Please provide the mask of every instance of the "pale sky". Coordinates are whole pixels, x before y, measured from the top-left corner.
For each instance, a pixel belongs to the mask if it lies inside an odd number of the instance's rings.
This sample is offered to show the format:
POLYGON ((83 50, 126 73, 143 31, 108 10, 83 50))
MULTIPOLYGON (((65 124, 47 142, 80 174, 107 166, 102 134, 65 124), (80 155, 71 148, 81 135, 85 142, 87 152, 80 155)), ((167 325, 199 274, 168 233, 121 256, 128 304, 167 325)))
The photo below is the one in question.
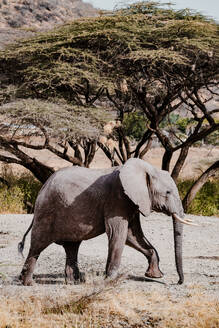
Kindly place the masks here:
MULTIPOLYGON (((213 18, 219 22, 219 0, 175 0, 171 1, 176 5, 174 7, 177 9, 181 9, 188 8, 197 10, 203 14, 209 16, 213 18)), ((112 10, 116 5, 133 3, 139 1, 129 0, 84 0, 84 2, 88 2, 92 4, 96 8, 112 10)), ((160 2, 166 3, 170 1, 167 0, 161 0, 160 2)))

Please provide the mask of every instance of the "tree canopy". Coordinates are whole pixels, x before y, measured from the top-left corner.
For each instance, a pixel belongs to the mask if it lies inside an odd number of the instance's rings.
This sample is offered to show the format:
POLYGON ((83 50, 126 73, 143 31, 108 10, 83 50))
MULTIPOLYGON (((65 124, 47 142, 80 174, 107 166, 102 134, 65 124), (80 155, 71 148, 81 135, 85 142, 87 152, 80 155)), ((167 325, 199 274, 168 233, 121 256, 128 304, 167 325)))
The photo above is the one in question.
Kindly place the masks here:
POLYGON ((218 42, 217 25, 213 22, 209 21, 202 16, 193 14, 187 11, 177 11, 159 8, 157 3, 149 2, 143 2, 115 12, 113 15, 94 18, 76 20, 68 24, 39 35, 30 40, 22 41, 1 53, 0 61, 2 73, 6 74, 1 95, 2 100, 6 100, 9 96, 7 87, 14 85, 13 95, 18 98, 34 97, 48 99, 55 97, 62 98, 78 105, 85 103, 92 104, 95 100, 94 96, 101 92, 102 88, 106 88, 114 93, 117 86, 119 89, 125 78, 127 84, 141 84, 145 72, 154 76, 154 83, 151 87, 151 93, 155 95, 158 90, 165 92, 165 90, 160 90, 161 85, 157 85, 156 78, 170 74, 176 75, 183 71, 193 77, 201 71, 204 76, 199 83, 204 85, 207 79, 216 77, 218 56, 216 49, 218 42))
MULTIPOLYGON (((32 39, 21 41, 0 53, 0 75, 1 85, 0 96, 1 106, 0 113, 10 121, 16 117, 24 122, 27 116, 27 103, 33 109, 29 111, 35 112, 36 104, 40 104, 42 109, 40 113, 44 118, 40 129, 46 140, 44 144, 49 147, 49 137, 60 132, 62 136, 63 157, 67 157, 66 142, 74 149, 76 158, 81 161, 81 157, 77 142, 83 139, 85 153, 91 142, 94 148, 97 142, 113 164, 124 163, 130 156, 141 157, 146 153, 154 134, 158 138, 165 150, 163 161, 163 168, 169 170, 169 165, 174 151, 181 149, 181 153, 172 173, 174 178, 177 177, 191 145, 218 130, 219 124, 217 118, 218 108, 208 108, 208 103, 217 93, 218 69, 218 48, 219 44, 218 25, 213 21, 197 13, 186 10, 177 11, 156 2, 141 2, 96 18, 80 19, 47 32, 39 34, 32 39), (116 112, 116 119, 120 122, 114 130, 114 138, 119 142, 113 151, 98 140, 99 132, 89 136, 88 132, 96 128, 100 131, 104 123, 109 120, 109 114, 112 110, 116 112), (145 128, 135 148, 131 147, 126 128, 127 115, 139 112, 145 119, 145 128), (182 137, 169 125, 169 132, 162 126, 165 120, 171 122, 171 114, 177 112, 189 118, 193 125, 192 131, 182 137), (74 117, 78 115, 88 121, 90 128, 80 129, 83 122, 79 121, 78 131, 73 123, 76 118, 68 120, 66 113, 74 117), (63 123, 65 130, 59 131, 63 123), (46 109, 43 115, 44 104, 46 109)), ((8 138, 5 142, 1 141, 0 146, 5 149, 8 138)), ((13 128, 13 140, 17 134, 13 128)), ((19 150, 19 143, 14 141, 19 150)), ((7 129, 5 124, 2 128, 7 129)))

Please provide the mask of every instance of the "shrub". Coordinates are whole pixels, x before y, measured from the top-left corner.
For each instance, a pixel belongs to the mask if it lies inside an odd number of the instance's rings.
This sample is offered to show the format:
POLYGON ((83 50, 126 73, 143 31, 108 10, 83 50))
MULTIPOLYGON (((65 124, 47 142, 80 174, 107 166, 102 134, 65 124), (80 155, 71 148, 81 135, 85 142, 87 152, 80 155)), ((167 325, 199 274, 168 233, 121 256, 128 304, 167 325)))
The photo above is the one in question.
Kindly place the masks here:
POLYGON ((124 129, 126 135, 136 140, 137 141, 141 140, 145 132, 146 128, 147 121, 145 116, 143 114, 139 112, 134 112, 136 113, 129 113, 124 115, 123 125, 124 129))
POLYGON ((206 145, 207 144, 217 146, 219 146, 219 132, 218 130, 214 132, 213 133, 206 137, 204 141, 206 145))
POLYGON ((38 193, 41 187, 41 183, 35 179, 29 174, 23 174, 19 176, 14 175, 12 172, 4 172, 4 178, 9 184, 9 188, 5 185, 1 184, 0 187, 0 213, 27 213, 30 211, 30 207, 34 208, 34 204, 38 193))
MULTIPOLYGON (((213 215, 218 216, 219 214, 219 179, 215 179, 215 180, 207 182, 196 195, 196 196, 191 205, 189 206, 188 213, 198 215, 211 216, 213 215)), ((186 181, 181 181, 178 183, 178 187, 181 197, 183 199, 187 192, 194 182, 193 180, 184 180, 186 181)))
POLYGON ((25 212, 23 208, 23 195, 20 189, 16 186, 14 186, 8 189, 8 188, 4 186, 4 187, 0 189, 0 204, 1 204, 0 208, 0 212, 4 214, 5 213, 23 213, 25 212))

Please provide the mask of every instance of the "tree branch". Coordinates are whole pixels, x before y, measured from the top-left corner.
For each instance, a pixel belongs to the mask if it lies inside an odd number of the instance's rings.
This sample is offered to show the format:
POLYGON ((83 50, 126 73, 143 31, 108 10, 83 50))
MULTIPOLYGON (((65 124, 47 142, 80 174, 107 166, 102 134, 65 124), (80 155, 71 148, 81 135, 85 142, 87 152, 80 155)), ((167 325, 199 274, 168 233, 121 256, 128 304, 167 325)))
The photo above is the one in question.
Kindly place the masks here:
POLYGON ((112 155, 108 147, 107 147, 102 143, 99 141, 97 141, 97 145, 101 148, 104 153, 111 162, 112 164, 112 166, 119 166, 119 163, 114 159, 114 155, 113 157, 112 155))
POLYGON ((143 150, 140 152, 139 157, 141 159, 143 158, 146 153, 150 150, 152 144, 153 138, 153 133, 150 138, 148 140, 143 150))
POLYGON ((22 165, 22 161, 12 157, 6 156, 5 156, 1 154, 0 157, 0 161, 10 164, 17 164, 22 165))

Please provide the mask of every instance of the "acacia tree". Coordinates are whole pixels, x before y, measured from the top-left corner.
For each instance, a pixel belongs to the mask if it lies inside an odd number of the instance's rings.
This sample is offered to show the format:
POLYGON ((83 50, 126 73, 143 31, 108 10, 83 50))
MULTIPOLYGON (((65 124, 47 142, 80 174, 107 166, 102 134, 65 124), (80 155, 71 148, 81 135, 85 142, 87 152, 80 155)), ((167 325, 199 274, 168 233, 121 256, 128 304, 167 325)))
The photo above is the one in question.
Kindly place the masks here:
POLYGON ((42 160, 36 159, 33 151, 47 150, 60 158, 69 162, 74 165, 84 166, 88 167, 94 157, 96 150, 96 141, 108 116, 102 110, 86 108, 86 112, 83 112, 81 108, 78 109, 60 101, 55 103, 36 99, 22 99, 2 105, 1 109, 1 113, 5 120, 0 127, 0 147, 3 151, 0 156, 0 160, 7 163, 13 163, 21 165, 31 171, 38 180, 44 183, 55 170, 54 168, 44 164, 42 160), (32 152, 27 151, 32 149, 32 152))
MULTIPOLYGON (((159 94, 151 96, 150 91, 150 87, 154 81, 150 78, 150 74, 144 74, 145 85, 140 87, 132 85, 130 98, 134 99, 147 118, 147 127, 140 141, 134 150, 131 148, 127 138, 123 132, 125 130, 121 127, 117 130, 120 144, 124 143, 125 153, 122 148, 120 152, 120 157, 123 163, 128 158, 132 156, 141 158, 147 151, 153 135, 156 135, 165 150, 162 163, 162 169, 169 171, 172 156, 175 151, 180 150, 179 156, 172 171, 172 177, 176 180, 184 163, 190 147, 199 141, 204 139, 211 134, 219 130, 219 123, 216 115, 219 111, 219 108, 208 108, 208 104, 213 97, 216 84, 214 81, 209 81, 205 86, 203 81, 196 82, 192 71, 190 77, 189 73, 176 85, 177 78, 175 74, 167 74, 164 79, 163 75, 156 79, 155 83, 158 83, 160 88, 159 94), (176 112, 180 114, 181 110, 187 119, 191 128, 187 130, 188 135, 180 133, 171 121, 171 114, 176 112), (166 123, 162 124, 165 119, 166 123), (143 150, 140 149, 143 145, 143 150)), ((124 104, 114 102, 116 107, 123 110, 124 104)))
MULTIPOLYGON (((78 107, 87 117, 95 117, 95 111, 100 108, 105 109, 116 110, 118 123, 114 130, 114 137, 119 145, 111 149, 98 139, 98 133, 86 137, 86 132, 77 139, 77 134, 65 135, 54 151, 48 139, 47 121, 36 126, 45 139, 40 149, 45 148, 68 160, 82 163, 79 144, 83 140, 87 160, 83 163, 87 166, 92 159, 97 143, 114 165, 125 162, 129 157, 143 157, 149 148, 154 134, 158 138, 165 150, 162 167, 168 171, 173 154, 177 149, 181 151, 172 173, 173 179, 177 178, 190 146, 218 130, 218 122, 216 116, 218 108, 208 109, 207 102, 215 95, 217 88, 218 64, 218 55, 216 51, 218 43, 217 25, 203 16, 187 11, 175 11, 169 8, 165 9, 154 2, 142 2, 117 11, 113 15, 90 19, 78 20, 49 32, 39 35, 31 40, 23 41, 0 54, 1 84, 0 100, 3 105, 2 115, 8 119, 12 118, 4 108, 21 100, 35 99, 52 103, 59 103, 62 98, 71 109, 68 113, 69 120, 78 107), (138 111, 145 119, 145 131, 134 148, 127 136, 124 122, 126 116, 138 111), (171 113, 187 115, 193 124, 193 129, 187 137, 181 137, 170 124, 166 128, 164 121, 170 121, 171 113), (72 147, 74 160, 69 158, 67 145, 72 147)), ((18 152, 14 152, 22 147, 34 147, 18 143, 14 133, 12 138, 1 141, 1 147, 18 157, 18 152)), ((24 165, 27 158, 22 153, 23 159, 19 162, 24 165)), ((56 138, 56 134, 51 133, 52 125, 49 133, 56 138)), ((57 127, 53 126, 55 132, 57 127)))
POLYGON ((129 6, 129 12, 145 14, 153 13, 151 20, 158 18, 155 23, 158 27, 151 30, 141 31, 141 38, 137 49, 120 58, 120 64, 123 69, 123 79, 112 94, 108 93, 109 98, 119 112, 119 116, 122 122, 126 112, 142 111, 147 119, 147 126, 141 140, 133 150, 131 148, 122 126, 117 129, 120 154, 119 158, 123 162, 131 156, 142 157, 148 149, 153 135, 157 136, 165 150, 162 163, 162 168, 169 171, 172 156, 175 151, 181 150, 172 172, 172 177, 176 180, 184 163, 190 147, 219 129, 219 123, 217 117, 219 106, 209 109, 209 102, 218 95, 218 54, 215 49, 219 42, 216 33, 216 26, 206 21, 201 17, 195 17, 191 15, 183 16, 183 12, 173 14, 172 20, 169 16, 171 12, 157 9, 155 14, 153 4, 149 5, 142 4, 129 6), (180 136, 175 127, 170 124, 163 125, 164 120, 170 123, 171 113, 177 113, 189 118, 192 128, 188 135, 180 136))

